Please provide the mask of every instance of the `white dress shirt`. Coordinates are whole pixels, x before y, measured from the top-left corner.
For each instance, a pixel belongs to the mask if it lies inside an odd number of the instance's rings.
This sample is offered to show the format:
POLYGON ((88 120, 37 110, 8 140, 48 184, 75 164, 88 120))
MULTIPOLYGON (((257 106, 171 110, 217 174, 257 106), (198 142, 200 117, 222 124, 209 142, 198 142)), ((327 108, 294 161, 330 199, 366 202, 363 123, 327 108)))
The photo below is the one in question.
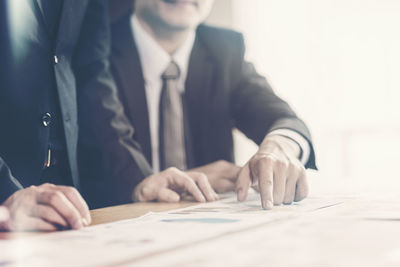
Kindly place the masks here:
MULTIPOLYGON (((174 61, 179 67, 181 74, 178 81, 178 89, 182 94, 185 89, 185 84, 190 56, 195 40, 195 31, 190 32, 186 40, 177 50, 173 55, 168 54, 154 39, 151 35, 146 32, 140 23, 136 15, 132 14, 131 25, 140 60, 144 78, 146 99, 148 111, 152 158, 152 164, 154 172, 160 172, 159 145, 159 104, 162 87, 162 74, 166 69, 170 62, 174 61)), ((306 163, 310 153, 310 148, 308 142, 299 133, 286 129, 279 129, 268 134, 279 134, 290 138, 296 141, 300 146, 302 150, 302 155, 301 162, 306 163)))

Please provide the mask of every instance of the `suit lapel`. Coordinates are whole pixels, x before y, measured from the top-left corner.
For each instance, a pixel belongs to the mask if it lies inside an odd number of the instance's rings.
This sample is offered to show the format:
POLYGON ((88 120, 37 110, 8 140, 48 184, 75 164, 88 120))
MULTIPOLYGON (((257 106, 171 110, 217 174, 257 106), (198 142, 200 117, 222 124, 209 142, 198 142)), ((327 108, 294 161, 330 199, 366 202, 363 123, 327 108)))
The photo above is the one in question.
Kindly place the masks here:
POLYGON ((38 17, 38 19, 44 28, 48 38, 50 35, 48 21, 46 20, 45 13, 43 7, 42 1, 46 1, 44 0, 36 0, 32 1, 28 1, 28 3, 31 5, 38 17))
POLYGON ((185 98, 188 111, 188 117, 191 133, 191 143, 193 152, 192 155, 194 158, 193 162, 203 162, 207 156, 205 151, 209 145, 207 142, 207 132, 209 132, 209 121, 210 117, 208 113, 209 110, 208 105, 211 98, 213 76, 215 72, 213 61, 206 46, 201 39, 201 35, 197 32, 196 38, 189 61, 189 67, 185 87, 185 98))
POLYGON ((76 40, 77 35, 80 31, 79 29, 81 26, 88 2, 87 0, 64 0, 64 2, 61 14, 61 19, 59 25, 57 39, 57 44, 62 43, 71 43, 71 40, 76 40))
POLYGON ((152 163, 151 146, 149 124, 148 110, 146 98, 144 79, 139 56, 134 39, 130 24, 130 16, 128 15, 117 25, 120 27, 115 27, 113 34, 113 49, 112 64, 115 69, 114 73, 118 82, 118 89, 121 96, 121 100, 124 104, 125 112, 135 128, 135 137, 141 145, 144 153, 148 162, 152 163))
POLYGON ((210 83, 212 79, 213 71, 213 67, 212 60, 207 52, 207 47, 201 42, 201 37, 197 34, 195 42, 192 51, 189 62, 189 67, 186 81, 185 86, 185 92, 187 96, 192 99, 205 98, 211 93, 211 88, 210 83))
MULTIPOLYGON (((87 0, 64 0, 61 12, 61 16, 58 29, 57 30, 57 38, 51 39, 51 35, 49 35, 50 40, 55 40, 54 41, 54 50, 55 56, 59 57, 59 63, 54 66, 56 82, 62 118, 66 113, 67 115, 77 119, 77 104, 76 100, 77 94, 74 88, 76 86, 73 73, 71 73, 71 69, 68 65, 68 60, 62 58, 67 55, 65 47, 75 47, 77 40, 79 36, 83 18, 86 12, 86 9, 88 2, 87 0)), ((77 136, 76 128, 72 127, 64 127, 66 139, 68 155, 72 174, 73 181, 75 186, 79 186, 79 182, 78 169, 76 165, 76 148, 73 141, 77 136)))
MULTIPOLYGON (((88 1, 84 0, 64 0, 63 3, 59 25, 57 33, 57 44, 64 41, 70 42, 71 38, 76 39, 77 27, 80 27, 86 8, 88 1)), ((52 35, 51 32, 52 25, 49 25, 49 22, 46 17, 43 7, 43 1, 50 1, 48 0, 34 0, 32 4, 35 11, 38 14, 40 22, 43 24, 47 34, 50 39, 52 35)), ((31 3, 30 1, 27 2, 31 3)))

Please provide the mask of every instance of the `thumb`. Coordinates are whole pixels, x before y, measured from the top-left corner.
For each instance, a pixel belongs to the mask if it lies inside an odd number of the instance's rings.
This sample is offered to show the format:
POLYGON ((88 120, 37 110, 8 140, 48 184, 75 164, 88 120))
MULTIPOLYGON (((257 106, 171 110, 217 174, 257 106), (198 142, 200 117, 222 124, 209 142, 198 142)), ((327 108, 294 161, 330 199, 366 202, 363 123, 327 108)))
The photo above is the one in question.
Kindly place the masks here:
POLYGON ((166 188, 161 188, 158 193, 157 200, 160 202, 166 202, 173 203, 178 202, 180 201, 180 197, 177 193, 170 189, 166 188))

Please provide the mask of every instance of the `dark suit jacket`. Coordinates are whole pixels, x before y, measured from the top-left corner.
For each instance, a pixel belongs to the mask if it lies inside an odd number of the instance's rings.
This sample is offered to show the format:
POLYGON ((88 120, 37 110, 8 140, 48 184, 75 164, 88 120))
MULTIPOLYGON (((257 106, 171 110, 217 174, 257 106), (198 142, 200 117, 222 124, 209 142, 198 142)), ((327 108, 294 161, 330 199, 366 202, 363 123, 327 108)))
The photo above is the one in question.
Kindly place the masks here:
MULTIPOLYGON (((197 29, 195 42, 190 58, 184 98, 186 105, 185 116, 188 117, 193 159, 189 163, 189 168, 203 165, 221 159, 233 162, 233 144, 232 129, 236 127, 259 145, 268 132, 277 129, 289 129, 297 132, 308 140, 312 151, 306 167, 315 169, 315 158, 312 146, 310 134, 306 126, 296 115, 286 102, 276 96, 267 81, 257 73, 252 65, 244 60, 245 49, 242 34, 229 30, 201 25, 197 29)), ((148 161, 151 162, 151 149, 148 116, 143 75, 139 57, 130 25, 130 14, 115 22, 112 28, 112 55, 111 60, 112 70, 126 114, 137 130, 134 137, 139 142, 148 161)))
MULTIPOLYGON (((140 179, 149 174, 151 170, 132 141, 133 130, 123 113, 117 95, 115 86, 109 71, 109 31, 106 1, 100 0, 64 0, 57 38, 51 38, 48 33, 49 25, 41 7, 36 0, 19 1, 20 5, 14 5, 14 0, 1 2, 1 27, 0 31, 2 43, 1 52, 6 61, 1 63, 0 106, 0 202, 17 190, 27 186, 39 184, 49 139, 49 127, 43 126, 42 117, 48 110, 48 98, 51 89, 57 91, 73 184, 79 189, 81 182, 79 178, 77 158, 78 130, 78 121, 81 128, 81 142, 84 147, 95 143, 102 144, 104 149, 98 153, 103 160, 118 167, 119 177, 127 180, 122 188, 133 187, 131 180, 140 179), (19 8, 16 13, 10 12, 6 14, 6 8, 19 8), (17 20, 10 14, 18 14, 17 20), (54 62, 54 55, 58 57, 58 62, 54 62)), ((118 194, 118 199, 131 199, 130 193, 123 195, 119 192, 121 183, 109 181, 106 193, 102 197, 108 199, 113 194, 118 194)), ((82 165, 88 160, 83 152, 82 165)), ((90 191, 90 181, 86 187, 90 191)))

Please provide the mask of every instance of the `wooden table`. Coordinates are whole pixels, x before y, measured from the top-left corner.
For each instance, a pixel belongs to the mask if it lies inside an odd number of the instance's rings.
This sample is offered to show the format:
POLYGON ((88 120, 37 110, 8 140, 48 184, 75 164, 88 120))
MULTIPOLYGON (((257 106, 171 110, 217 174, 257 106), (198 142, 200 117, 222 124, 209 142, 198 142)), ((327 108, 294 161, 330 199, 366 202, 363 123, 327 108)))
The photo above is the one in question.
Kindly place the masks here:
POLYGON ((154 202, 142 203, 137 203, 115 206, 92 210, 90 212, 92 217, 92 221, 91 225, 95 225, 112 222, 125 219, 137 218, 149 212, 157 212, 166 211, 183 208, 199 204, 195 202, 191 202, 185 201, 184 202, 174 203, 158 203, 154 202))

